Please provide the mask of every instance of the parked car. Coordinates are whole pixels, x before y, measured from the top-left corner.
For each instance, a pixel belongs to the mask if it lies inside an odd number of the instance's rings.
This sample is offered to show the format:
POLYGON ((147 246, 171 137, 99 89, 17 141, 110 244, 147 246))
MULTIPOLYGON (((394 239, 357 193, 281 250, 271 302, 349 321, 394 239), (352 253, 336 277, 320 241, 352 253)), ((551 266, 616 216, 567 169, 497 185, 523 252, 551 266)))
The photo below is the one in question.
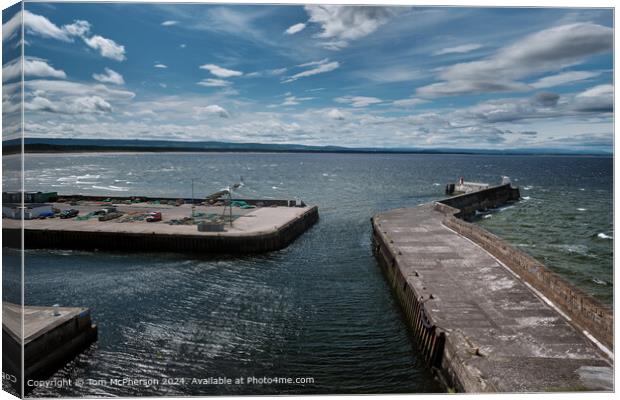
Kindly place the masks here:
POLYGON ((94 212, 94 215, 103 216, 101 215, 106 215, 117 212, 117 208, 113 206, 109 206, 111 207, 105 207, 99 210, 94 212))
POLYGON ((162 220, 162 217, 161 212, 149 212, 146 218, 146 222, 157 222, 162 220))
POLYGON ((63 219, 71 218, 75 217, 79 214, 79 210, 75 209, 66 209, 68 210, 63 210, 60 214, 60 218, 63 219))

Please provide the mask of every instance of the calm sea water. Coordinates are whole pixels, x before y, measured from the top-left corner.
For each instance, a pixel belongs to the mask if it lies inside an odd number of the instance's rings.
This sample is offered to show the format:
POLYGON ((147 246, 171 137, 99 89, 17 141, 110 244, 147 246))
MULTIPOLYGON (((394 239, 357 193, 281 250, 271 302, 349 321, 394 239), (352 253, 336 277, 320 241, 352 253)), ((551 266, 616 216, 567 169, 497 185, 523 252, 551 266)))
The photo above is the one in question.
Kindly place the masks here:
MULTIPOLYGON (((424 367, 410 340, 400 312, 372 255, 370 217, 378 211, 418 204, 442 197, 445 184, 463 176, 468 180, 498 183, 505 174, 521 187, 523 201, 481 216, 479 223, 509 240, 605 303, 612 304, 613 243, 612 158, 506 156, 286 154, 85 154, 29 156, 26 163, 26 186, 32 190, 55 190, 61 193, 136 195, 191 196, 191 177, 196 178, 196 196, 212 193, 244 177, 245 185, 238 195, 244 197, 300 198, 320 207, 320 223, 283 251, 249 257, 215 256, 189 257, 182 254, 135 254, 38 250, 26 252, 26 304, 89 306, 99 327, 99 343, 55 377, 103 379, 119 378, 298 377, 312 377, 314 384, 230 385, 85 386, 34 390, 34 396, 162 395, 237 394, 434 392, 440 390, 424 367)), ((4 300, 14 300, 19 291, 5 283, 4 300)), ((17 262, 17 252, 4 249, 5 264, 17 262)), ((7 278, 19 279, 15 270, 6 270, 7 278)))

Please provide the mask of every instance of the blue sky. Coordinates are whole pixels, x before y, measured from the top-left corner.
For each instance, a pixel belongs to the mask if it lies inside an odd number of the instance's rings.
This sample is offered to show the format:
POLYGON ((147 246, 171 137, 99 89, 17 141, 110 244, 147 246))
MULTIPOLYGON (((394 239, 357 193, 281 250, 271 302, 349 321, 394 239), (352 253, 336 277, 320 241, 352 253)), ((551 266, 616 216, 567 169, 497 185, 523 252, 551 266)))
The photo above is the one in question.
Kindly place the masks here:
MULTIPOLYGON (((300 6, 149 4, 25 3, 25 134, 32 137, 163 139, 390 147, 435 147, 500 149, 521 148, 556 148, 611 151, 613 138, 613 15, 611 9, 358 7, 316 5, 300 6)), ((17 56, 19 13, 12 10, 3 12, 3 104, 8 113, 19 83, 17 56)), ((4 138, 16 135, 15 127, 5 124, 4 138)))

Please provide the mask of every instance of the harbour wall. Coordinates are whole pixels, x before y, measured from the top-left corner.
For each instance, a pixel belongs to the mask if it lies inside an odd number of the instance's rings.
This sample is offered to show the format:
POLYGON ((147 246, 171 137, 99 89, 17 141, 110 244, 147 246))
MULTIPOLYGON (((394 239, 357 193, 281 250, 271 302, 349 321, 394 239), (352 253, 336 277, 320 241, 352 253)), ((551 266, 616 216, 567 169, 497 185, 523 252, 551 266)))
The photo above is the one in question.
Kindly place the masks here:
MULTIPOLYGON (((258 233, 232 235, 222 234, 204 235, 141 233, 106 231, 83 231, 40 229, 24 229, 24 248, 47 248, 89 250, 95 249, 102 250, 135 251, 160 252, 216 253, 235 254, 268 252, 284 248, 317 222, 319 217, 318 207, 313 206, 301 215, 278 228, 258 233)), ((20 231, 16 229, 3 228, 5 246, 16 247, 20 245, 20 231)))
MULTIPOLYGON (((467 194, 451 197, 434 203, 433 210, 443 214, 443 225, 475 243, 508 267, 524 282, 537 290, 553 302, 555 306, 567 315, 569 322, 581 331, 586 330, 609 349, 613 349, 613 312, 592 297, 584 293, 549 270, 542 264, 481 227, 464 220, 472 218, 476 211, 497 207, 520 198, 519 190, 507 184, 467 194)), ((424 360, 445 387, 461 392, 500 392, 493 382, 481 376, 478 370, 469 367, 470 361, 479 355, 471 353, 471 343, 456 330, 449 334, 437 326, 425 304, 434 297, 418 290, 409 282, 400 263, 404 256, 400 252, 395 254, 389 237, 376 222, 374 216, 371 220, 373 227, 373 253, 400 305, 416 345, 424 360)))
POLYGON ((446 215, 443 221, 444 225, 477 244, 508 267, 524 281, 532 286, 550 300, 563 312, 570 318, 572 323, 582 330, 585 330, 609 348, 613 350, 613 312, 599 301, 580 290, 550 270, 537 260, 520 250, 513 247, 504 240, 489 232, 477 225, 465 221, 457 217, 459 210, 446 205, 444 201, 436 203, 435 208, 446 215))

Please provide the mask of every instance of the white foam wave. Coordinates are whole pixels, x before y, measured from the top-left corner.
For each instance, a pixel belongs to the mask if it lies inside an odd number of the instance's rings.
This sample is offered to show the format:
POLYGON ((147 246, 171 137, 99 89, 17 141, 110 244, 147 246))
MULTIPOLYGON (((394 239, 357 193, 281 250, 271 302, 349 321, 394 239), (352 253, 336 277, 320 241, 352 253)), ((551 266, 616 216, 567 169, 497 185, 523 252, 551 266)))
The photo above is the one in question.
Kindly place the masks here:
POLYGON ((613 236, 608 235, 604 233, 599 233, 597 236, 598 238, 605 239, 613 240, 613 236))
POLYGON ((98 189, 116 191, 128 191, 129 189, 130 188, 124 187, 120 187, 111 185, 107 186, 101 186, 93 185, 92 188, 94 189, 98 189))

